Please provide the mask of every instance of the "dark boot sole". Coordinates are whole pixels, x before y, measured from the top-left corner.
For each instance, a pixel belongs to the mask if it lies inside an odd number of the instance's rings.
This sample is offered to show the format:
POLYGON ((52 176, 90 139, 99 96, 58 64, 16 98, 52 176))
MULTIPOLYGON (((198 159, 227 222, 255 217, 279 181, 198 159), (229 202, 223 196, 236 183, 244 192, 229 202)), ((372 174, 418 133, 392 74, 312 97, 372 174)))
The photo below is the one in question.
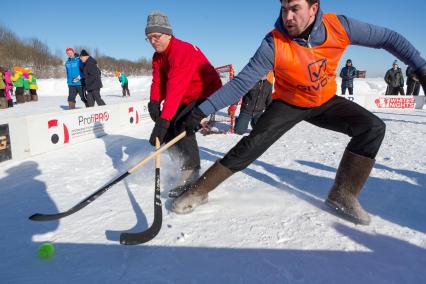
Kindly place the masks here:
POLYGON ((168 196, 169 198, 173 198, 174 199, 179 197, 187 191, 187 188, 183 186, 182 186, 172 189, 168 192, 168 196))
POLYGON ((335 215, 349 221, 358 225, 368 225, 371 223, 364 220, 359 219, 352 215, 346 212, 336 203, 329 199, 328 198, 325 202, 325 203, 331 210, 335 215))

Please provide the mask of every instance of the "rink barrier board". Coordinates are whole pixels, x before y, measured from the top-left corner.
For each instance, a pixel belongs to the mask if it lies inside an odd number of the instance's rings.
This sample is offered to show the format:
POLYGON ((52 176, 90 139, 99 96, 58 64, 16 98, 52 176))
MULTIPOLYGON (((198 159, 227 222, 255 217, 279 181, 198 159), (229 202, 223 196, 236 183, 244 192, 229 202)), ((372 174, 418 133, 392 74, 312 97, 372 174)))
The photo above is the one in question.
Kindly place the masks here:
MULTIPOLYGON (((148 101, 131 102, 104 106, 33 115, 10 119, 0 120, 0 164, 7 161, 18 161, 65 147, 94 139, 110 134, 116 134, 128 129, 139 127, 150 121, 147 105, 148 101)), ((372 111, 391 109, 408 110, 423 109, 425 102, 425 96, 417 96, 413 97, 403 96, 345 95, 343 97, 356 103, 372 111)))
POLYGON ((110 134, 116 134, 128 129, 140 127, 150 121, 149 113, 147 107, 148 100, 132 102, 64 111, 51 113, 32 115, 15 118, 0 120, 0 163, 5 162, 10 160, 17 161, 72 145, 98 138, 110 134))

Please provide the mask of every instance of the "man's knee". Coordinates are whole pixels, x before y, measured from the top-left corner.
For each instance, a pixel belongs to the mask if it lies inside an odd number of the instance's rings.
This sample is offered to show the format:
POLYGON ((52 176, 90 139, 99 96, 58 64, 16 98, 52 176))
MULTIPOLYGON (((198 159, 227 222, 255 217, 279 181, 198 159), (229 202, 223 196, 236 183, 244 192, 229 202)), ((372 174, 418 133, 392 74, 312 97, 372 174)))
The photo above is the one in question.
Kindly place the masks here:
POLYGON ((363 126, 361 130, 358 135, 354 135, 363 142, 360 144, 376 145, 377 149, 379 148, 384 138, 386 130, 386 126, 385 124, 381 119, 374 115, 371 115, 368 120, 364 121, 363 126))
POLYGON ((379 118, 375 116, 374 117, 374 118, 370 120, 370 126, 371 132, 375 133, 378 138, 383 139, 385 135, 386 129, 386 124, 379 118))

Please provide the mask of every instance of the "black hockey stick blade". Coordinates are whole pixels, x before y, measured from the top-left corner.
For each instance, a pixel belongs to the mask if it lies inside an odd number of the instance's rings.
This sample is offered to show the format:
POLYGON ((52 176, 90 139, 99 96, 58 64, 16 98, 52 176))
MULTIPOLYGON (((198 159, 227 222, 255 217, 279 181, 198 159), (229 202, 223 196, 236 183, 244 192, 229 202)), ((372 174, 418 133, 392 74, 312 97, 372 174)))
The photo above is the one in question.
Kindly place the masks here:
MULTIPOLYGON (((152 225, 146 230, 141 232, 133 233, 122 233, 120 236, 120 243, 124 245, 135 245, 148 242, 154 238, 158 234, 161 229, 162 225, 162 205, 160 197, 160 156, 157 156, 155 162, 155 183, 154 206, 154 219, 152 225)), ((157 150, 160 146, 160 143, 157 137, 156 139, 156 144, 157 150)))
POLYGON ((148 242, 154 238, 158 234, 161 229, 162 225, 162 203, 160 198, 159 175, 159 169, 156 169, 156 186, 154 200, 154 219, 152 225, 146 230, 142 232, 132 233, 122 233, 120 236, 120 243, 124 245, 135 245, 148 242))
POLYGON ((48 214, 36 213, 29 217, 30 220, 37 221, 46 221, 57 220, 75 213, 82 209, 91 203, 107 191, 114 185, 122 180, 131 173, 127 172, 105 185, 101 188, 68 210, 66 211, 54 214, 48 214))

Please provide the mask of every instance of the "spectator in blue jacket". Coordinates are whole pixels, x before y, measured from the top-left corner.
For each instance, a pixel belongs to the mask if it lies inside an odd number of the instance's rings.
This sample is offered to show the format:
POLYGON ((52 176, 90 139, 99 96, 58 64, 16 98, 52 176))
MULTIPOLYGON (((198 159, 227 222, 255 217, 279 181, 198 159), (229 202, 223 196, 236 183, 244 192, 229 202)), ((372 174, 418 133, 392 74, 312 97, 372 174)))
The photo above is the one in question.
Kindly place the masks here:
POLYGON ((68 99, 69 109, 75 109, 76 102, 76 98, 77 94, 78 94, 86 107, 88 106, 86 97, 85 95, 83 83, 84 77, 82 70, 83 68, 83 64, 80 59, 78 54, 76 54, 73 48, 67 48, 66 51, 68 58, 65 64, 67 80, 69 91, 68 99))
POLYGON ((355 77, 356 79, 356 68, 352 66, 352 62, 349 58, 346 62, 346 66, 342 68, 341 73, 340 71, 340 76, 342 79, 341 87, 342 93, 342 95, 345 95, 346 91, 347 88, 349 92, 349 95, 353 95, 353 81, 355 77))

